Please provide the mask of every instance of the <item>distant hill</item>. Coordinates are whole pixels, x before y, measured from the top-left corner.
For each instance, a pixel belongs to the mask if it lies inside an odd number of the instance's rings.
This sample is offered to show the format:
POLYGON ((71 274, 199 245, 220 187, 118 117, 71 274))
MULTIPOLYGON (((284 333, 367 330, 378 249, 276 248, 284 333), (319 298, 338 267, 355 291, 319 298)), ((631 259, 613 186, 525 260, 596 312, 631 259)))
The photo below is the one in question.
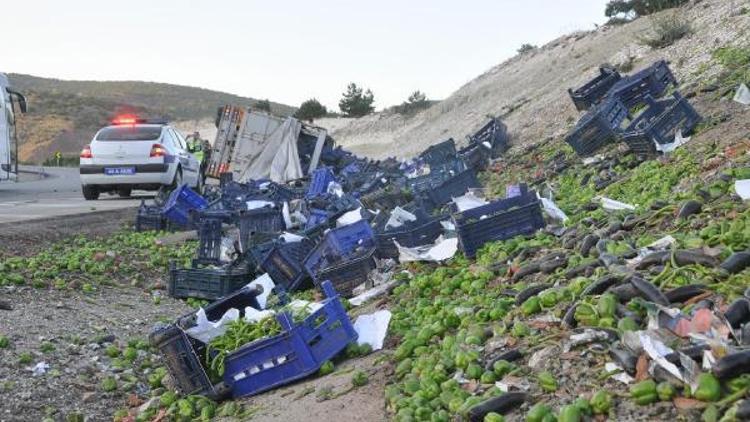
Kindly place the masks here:
MULTIPOLYGON (((255 106, 259 100, 206 89, 161 83, 130 81, 69 81, 18 74, 9 74, 12 85, 27 96, 29 103, 29 111, 19 123, 19 133, 21 140, 19 147, 19 157, 22 162, 40 163, 58 151, 67 156, 77 155, 83 145, 89 142, 94 133, 118 113, 128 112, 151 117, 162 117, 175 121, 202 121, 213 120, 220 105, 231 104, 255 106)), ((292 114, 295 109, 287 105, 271 102, 271 109, 275 114, 286 115, 292 114)))

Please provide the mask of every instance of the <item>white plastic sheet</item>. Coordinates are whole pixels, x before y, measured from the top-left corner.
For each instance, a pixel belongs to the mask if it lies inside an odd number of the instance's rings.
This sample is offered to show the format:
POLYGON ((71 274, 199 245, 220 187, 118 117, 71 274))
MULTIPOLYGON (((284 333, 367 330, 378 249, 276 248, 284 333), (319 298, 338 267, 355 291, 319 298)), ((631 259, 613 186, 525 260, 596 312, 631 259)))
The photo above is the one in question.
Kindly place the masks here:
POLYGON ((266 307, 267 300, 272 291, 275 286, 275 284, 269 275, 267 273, 258 277, 247 285, 250 286, 260 286, 264 291, 259 295, 255 297, 259 305, 263 309, 267 308, 266 307))
POLYGON ((608 198, 604 197, 600 197, 599 199, 601 203, 603 208, 610 211, 623 210, 635 210, 635 206, 625 203, 608 198))
POLYGON ((357 222, 362 220, 362 209, 360 208, 355 209, 344 214, 338 219, 336 223, 337 227, 343 227, 357 222))
POLYGON ((413 214, 409 212, 398 206, 392 210, 389 218, 385 226, 386 229, 393 228, 397 228, 403 226, 407 222, 417 221, 417 217, 413 214))
POLYGON ((226 331, 226 325, 230 322, 239 319, 240 314, 238 310, 233 308, 224 313, 224 315, 217 321, 209 321, 203 308, 200 308, 196 313, 196 325, 186 330, 185 331, 187 335, 207 344, 212 339, 221 335, 226 331))
POLYGON ((398 282, 396 280, 392 280, 382 284, 378 285, 356 296, 349 299, 349 303, 353 306, 359 306, 373 298, 377 297, 383 294, 392 286, 398 282))
POLYGON ((273 202, 262 200, 251 200, 246 202, 247 210, 252 210, 259 209, 265 207, 272 207, 276 204, 273 202))
POLYGON ((736 92, 733 100, 738 103, 745 105, 750 105, 750 89, 743 82, 740 86, 736 92))
POLYGON ((738 196, 739 196, 744 200, 750 199, 750 179, 746 179, 742 180, 735 180, 735 190, 738 196))
POLYGON ((374 313, 365 315, 360 315, 353 324, 354 329, 358 335, 357 343, 360 345, 367 344, 371 346, 373 351, 382 349, 384 340, 386 336, 390 320, 392 315, 390 311, 386 310, 380 310, 374 313))
POLYGON ((461 212, 489 204, 484 199, 477 196, 471 191, 460 197, 456 197, 451 200, 455 203, 460 213, 461 212))
POLYGON ((681 130, 677 130, 675 134, 674 142, 669 144, 664 144, 664 145, 654 142, 656 150, 660 152, 667 153, 674 151, 677 148, 685 144, 690 141, 691 137, 683 137, 681 130))
POLYGON ((403 247, 394 241, 399 252, 399 262, 429 261, 437 262, 446 260, 452 258, 458 250, 458 238, 445 239, 441 236, 436 241, 434 245, 428 245, 410 248, 408 247, 403 247))
POLYGON ((564 222, 568 219, 567 215, 558 207, 556 205, 552 200, 542 197, 540 197, 544 211, 551 217, 557 220, 564 222))

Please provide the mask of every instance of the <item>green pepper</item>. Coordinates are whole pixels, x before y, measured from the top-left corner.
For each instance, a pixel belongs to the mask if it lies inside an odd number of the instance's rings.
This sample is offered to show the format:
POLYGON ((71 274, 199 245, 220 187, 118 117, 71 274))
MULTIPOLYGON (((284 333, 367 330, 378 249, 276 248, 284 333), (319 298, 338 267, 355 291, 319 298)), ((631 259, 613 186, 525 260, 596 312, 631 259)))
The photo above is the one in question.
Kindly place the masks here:
POLYGON ((541 311, 540 297, 536 296, 532 296, 532 297, 528 299, 521 305, 522 313, 526 316, 532 315, 541 311))
POLYGON ((718 400, 721 396, 721 389, 719 381, 711 374, 707 373, 703 373, 699 375, 697 380, 698 386, 694 393, 694 397, 698 400, 712 402, 718 400))
POLYGON ((608 413, 610 408, 612 404, 612 399, 609 393, 603 390, 598 390, 593 396, 590 401, 594 413, 599 414, 604 414, 608 413))
POLYGON ((557 290, 551 289, 540 293, 539 297, 542 307, 546 308, 550 308, 555 306, 559 300, 557 290))
POLYGON ((649 379, 636 384, 630 387, 630 396, 637 404, 642 405, 647 405, 656 402, 658 397, 656 389, 656 384, 653 380, 649 379))
POLYGON ((617 301, 616 297, 610 293, 601 295, 597 303, 597 310, 600 317, 614 317, 617 301))
POLYGON ((615 324, 614 319, 610 317, 603 317, 601 318, 600 318, 597 324, 599 327, 608 328, 614 328, 615 324))
POLYGON ((515 337, 524 337, 529 335, 530 333, 530 328, 525 324, 522 322, 518 321, 516 322, 515 322, 512 328, 512 335, 515 337))
POLYGON ((589 400, 586 399, 582 397, 580 397, 574 401, 573 405, 577 407, 582 415, 586 415, 588 416, 592 415, 592 408, 589 400))
POLYGON ((657 385, 657 393, 659 400, 664 401, 669 401, 674 397, 675 393, 675 389, 670 383, 666 382, 662 382, 657 385))
POLYGON ((506 420, 505 419, 502 415, 495 412, 491 412, 487 414, 486 414, 484 418, 484 422, 503 422, 506 420))
POLYGON ((526 422, 542 422, 547 415, 552 415, 552 411, 550 407, 544 404, 540 403, 533 406, 527 413, 525 418, 526 422))
POLYGON ((558 422, 580 422, 582 417, 580 412, 578 408, 574 405, 566 405, 561 408, 560 413, 558 417, 558 422))
POLYGON ((731 393, 735 393, 741 390, 750 388, 750 374, 744 374, 731 380, 727 382, 727 387, 731 393))
POLYGON ((513 370, 513 364, 512 364, 506 360, 499 360, 493 363, 493 370, 495 374, 498 378, 501 378, 513 370))
POLYGON ((622 332, 629 331, 637 331, 639 327, 633 319, 629 317, 624 317, 619 320, 617 326, 618 330, 622 332))
POLYGON ((553 392, 557 390, 558 384, 555 378, 550 373, 545 371, 538 374, 537 379, 540 387, 543 391, 548 392, 553 392))
POLYGON ((587 326, 596 326, 598 322, 598 315, 596 309, 592 305, 585 303, 581 303, 576 306, 576 309, 574 315, 575 319, 580 323, 587 326))

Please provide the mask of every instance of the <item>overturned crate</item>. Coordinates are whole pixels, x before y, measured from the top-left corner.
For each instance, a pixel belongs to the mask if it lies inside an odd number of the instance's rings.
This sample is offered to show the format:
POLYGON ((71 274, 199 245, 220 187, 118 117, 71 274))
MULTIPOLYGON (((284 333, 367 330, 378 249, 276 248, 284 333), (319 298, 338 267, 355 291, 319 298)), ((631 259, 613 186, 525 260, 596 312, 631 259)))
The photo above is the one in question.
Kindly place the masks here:
POLYGON ((635 107, 644 103, 647 97, 656 98, 663 96, 671 85, 677 87, 677 81, 670 69, 666 61, 660 60, 648 67, 629 76, 624 77, 612 87, 608 95, 613 98, 618 100, 624 104, 626 108, 630 109, 635 107))
POLYGON ((475 169, 467 169, 421 192, 423 203, 428 209, 434 209, 450 202, 455 197, 463 196, 470 188, 480 188, 481 184, 476 175, 475 169))
POLYGON ((376 247, 374 235, 372 229, 366 220, 361 220, 355 223, 329 231, 305 259, 304 268, 318 287, 323 280, 330 280, 336 289, 345 297, 351 296, 354 288, 358 285, 366 282, 369 272, 375 268, 374 255, 376 247))
MULTIPOLYGON (((213 399, 222 399, 229 395, 229 386, 222 382, 212 382, 204 366, 206 354, 206 344, 187 335, 185 331, 196 325, 196 316, 194 311, 177 319, 174 323, 167 325, 159 325, 149 334, 149 340, 152 346, 158 349, 171 375, 177 390, 184 395, 194 394, 203 395, 213 399)), ((214 302, 203 308, 209 321, 218 321, 230 308, 238 309, 242 318, 246 307, 261 310, 256 298, 263 291, 254 286, 243 288, 219 301, 214 302)))
POLYGON ((544 220, 540 204, 535 192, 522 189, 522 195, 492 202, 488 204, 452 215, 452 219, 457 231, 460 248, 469 259, 475 257, 478 250, 485 244, 489 242, 508 239, 520 235, 529 235, 544 227, 544 220))
POLYGON ((507 130, 507 126, 498 118, 492 118, 472 136, 470 138, 471 143, 481 144, 485 144, 489 146, 491 150, 491 158, 495 159, 501 156, 510 146, 510 138, 507 130))
POLYGON ((308 278, 308 274, 305 272, 303 263, 307 256, 315 246, 315 243, 308 239, 303 239, 297 242, 279 242, 275 244, 261 262, 261 268, 269 275, 276 285, 287 292, 295 291, 306 287, 305 282, 308 278))
POLYGON ((167 229, 167 222, 164 216, 161 207, 154 205, 147 205, 142 200, 136 215, 135 228, 138 232, 151 230, 158 231, 167 229))
POLYGON ((621 127, 628 117, 628 111, 621 102, 611 99, 607 99, 590 110, 582 117, 574 128, 566 136, 565 140, 574 150, 580 156, 587 156, 592 154, 601 148, 607 145, 618 141, 621 127))
POLYGON ((199 194, 190 189, 187 185, 182 185, 174 190, 169 196, 163 208, 163 215, 171 222, 178 225, 188 227, 192 226, 191 214, 195 211, 206 209, 209 205, 208 201, 199 194))
POLYGON ((631 122, 623 136, 623 140, 636 155, 643 156, 650 156, 656 154, 658 146, 665 146, 673 143, 678 132, 684 135, 688 134, 701 122, 701 117, 684 97, 675 91, 672 97, 657 101, 647 96, 646 102, 647 106, 642 113, 631 122))
POLYGON ((231 294, 251 282, 255 273, 243 262, 234 263, 219 267, 201 267, 195 263, 190 268, 179 268, 173 261, 170 265, 167 293, 174 298, 195 298, 207 300, 215 300, 231 294))
POLYGON ((614 68, 603 66, 599 70, 600 74, 596 77, 577 89, 568 89, 569 94, 577 110, 581 111, 585 111, 597 104, 606 96, 608 92, 621 78, 620 74, 614 68))
POLYGON ((440 217, 434 217, 423 220, 419 220, 404 224, 404 226, 392 229, 384 230, 375 234, 377 246, 376 256, 381 259, 390 258, 396 259, 400 256, 395 242, 404 247, 416 247, 434 243, 437 238, 443 233, 443 229, 440 217))
POLYGON ((420 155, 424 162, 431 166, 440 166, 444 163, 455 158, 457 152, 454 140, 451 138, 447 140, 430 146, 423 151, 420 155))
MULTIPOLYGON (((329 282, 322 282, 322 288, 326 297, 319 308, 300 323, 295 323, 290 314, 280 313, 276 317, 282 328, 282 333, 272 337, 263 338, 241 346, 225 357, 225 368, 221 382, 212 383, 205 365, 206 344, 187 335, 185 331, 195 324, 194 314, 185 316, 169 326, 157 328, 150 335, 150 343, 161 352, 180 392, 184 394, 200 394, 217 399, 230 395, 235 398, 257 394, 289 383, 317 372, 324 362, 333 358, 346 348, 348 344, 357 339, 357 335, 336 292, 329 282)), ((234 296, 206 308, 209 320, 217 320, 230 308, 243 310, 247 306, 258 308, 255 296, 240 301, 234 296)))

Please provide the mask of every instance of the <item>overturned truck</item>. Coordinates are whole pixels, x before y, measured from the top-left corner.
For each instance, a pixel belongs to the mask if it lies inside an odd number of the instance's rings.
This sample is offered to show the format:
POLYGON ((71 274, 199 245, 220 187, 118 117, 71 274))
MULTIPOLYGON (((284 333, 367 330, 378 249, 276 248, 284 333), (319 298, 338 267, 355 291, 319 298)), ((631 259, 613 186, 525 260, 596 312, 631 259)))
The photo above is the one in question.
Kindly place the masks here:
POLYGON ((279 183, 301 178, 309 174, 317 168, 324 145, 331 149, 333 142, 325 129, 303 123, 292 117, 281 117, 264 112, 236 106, 227 105, 219 109, 216 122, 217 133, 207 168, 207 176, 217 178, 222 173, 232 173, 234 180, 239 181, 269 179, 279 183))

